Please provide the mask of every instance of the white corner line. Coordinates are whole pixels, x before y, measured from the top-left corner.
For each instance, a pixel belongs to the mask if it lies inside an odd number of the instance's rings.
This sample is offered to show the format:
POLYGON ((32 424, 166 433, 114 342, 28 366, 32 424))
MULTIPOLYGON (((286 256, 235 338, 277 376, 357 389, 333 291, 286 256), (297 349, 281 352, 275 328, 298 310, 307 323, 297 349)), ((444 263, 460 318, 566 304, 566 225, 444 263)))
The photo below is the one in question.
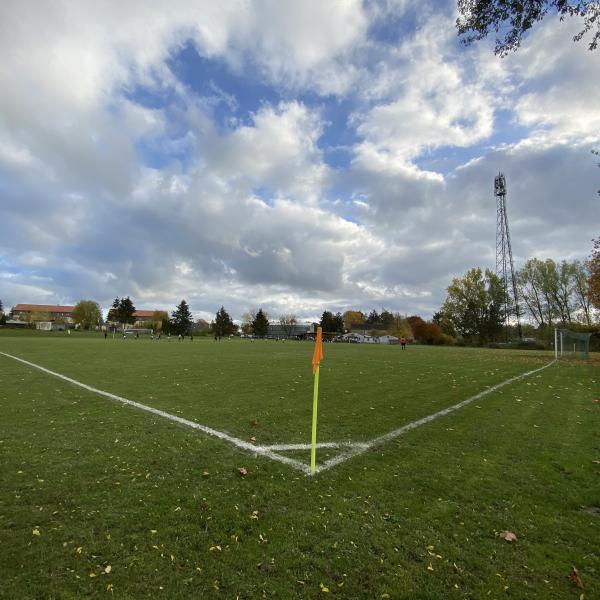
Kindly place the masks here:
POLYGON ((349 449, 317 466, 316 473, 312 473, 308 464, 279 454, 274 450, 282 451, 289 450, 307 450, 311 448, 311 444, 282 444, 258 446, 235 437, 229 434, 166 412, 93 387, 61 374, 21 358, 0 351, 0 354, 92 392, 118 402, 159 416, 184 426, 189 427, 225 441, 244 451, 255 455, 259 455, 292 467, 302 472, 309 477, 333 468, 352 458, 390 441, 413 429, 460 409, 485 396, 503 387, 547 368, 555 363, 556 359, 543 366, 516 376, 490 387, 467 399, 447 408, 407 424, 397 429, 365 442, 328 442, 317 444, 317 448, 347 448, 349 449))
MULTIPOLYGON (((343 442, 323 442, 315 444, 317 449, 328 448, 363 448, 367 446, 367 443, 363 442, 341 441, 343 442)), ((296 443, 292 444, 285 444, 263 445, 262 448, 274 451, 310 450, 312 446, 307 443, 296 443)))
POLYGON ((397 429, 375 438, 367 442, 360 447, 356 444, 353 448, 326 461, 316 468, 317 474, 332 468, 352 458, 376 447, 384 444, 398 437, 411 430, 428 423, 438 418, 449 414, 462 408, 503 387, 547 368, 555 363, 556 359, 543 366, 511 378, 488 388, 481 392, 459 403, 420 419, 407 424, 397 429))
POLYGON ((310 474, 310 468, 306 463, 280 455, 267 447, 257 446, 226 433, 163 411, 93 387, 61 374, 31 362, 1 351, 0 354, 7 357, 32 367, 94 393, 126 405, 151 413, 187 427, 201 431, 206 434, 226 441, 239 448, 249 453, 266 457, 270 459, 290 466, 306 474, 310 474))

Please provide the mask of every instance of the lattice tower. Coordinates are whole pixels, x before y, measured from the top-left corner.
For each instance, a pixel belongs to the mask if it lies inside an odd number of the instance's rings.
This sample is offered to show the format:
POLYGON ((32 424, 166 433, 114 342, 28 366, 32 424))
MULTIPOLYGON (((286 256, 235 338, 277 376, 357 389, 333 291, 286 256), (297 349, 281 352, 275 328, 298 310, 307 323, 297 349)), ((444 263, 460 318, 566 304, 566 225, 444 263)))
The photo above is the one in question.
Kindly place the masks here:
POLYGON ((496 245, 496 274, 502 282, 504 293, 504 310, 507 338, 509 321, 512 315, 516 316, 519 340, 522 338, 517 288, 513 260, 506 205, 506 181, 503 174, 499 172, 494 181, 494 194, 496 198, 497 212, 496 245))

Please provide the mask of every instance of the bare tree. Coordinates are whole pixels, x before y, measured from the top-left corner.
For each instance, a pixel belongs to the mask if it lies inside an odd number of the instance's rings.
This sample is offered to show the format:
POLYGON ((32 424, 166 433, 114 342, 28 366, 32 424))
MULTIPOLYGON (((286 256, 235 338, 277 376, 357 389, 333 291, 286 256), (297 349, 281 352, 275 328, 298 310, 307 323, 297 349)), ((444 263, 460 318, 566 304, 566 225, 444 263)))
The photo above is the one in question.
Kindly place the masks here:
POLYGON ((296 315, 290 314, 282 314, 279 318, 279 322, 286 337, 291 337, 294 330, 294 327, 297 323, 297 319, 296 315))

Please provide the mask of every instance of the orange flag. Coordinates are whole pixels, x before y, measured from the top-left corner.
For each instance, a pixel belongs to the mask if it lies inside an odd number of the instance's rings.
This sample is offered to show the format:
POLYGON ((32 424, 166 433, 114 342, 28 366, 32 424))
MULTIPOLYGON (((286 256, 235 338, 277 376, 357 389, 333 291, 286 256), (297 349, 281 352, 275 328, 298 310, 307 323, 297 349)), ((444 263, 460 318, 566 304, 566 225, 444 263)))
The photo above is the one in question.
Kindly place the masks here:
POLYGON ((317 330, 317 334, 313 356, 312 360, 313 372, 313 376, 315 374, 320 362, 323 358, 322 339, 322 328, 318 326, 317 330))

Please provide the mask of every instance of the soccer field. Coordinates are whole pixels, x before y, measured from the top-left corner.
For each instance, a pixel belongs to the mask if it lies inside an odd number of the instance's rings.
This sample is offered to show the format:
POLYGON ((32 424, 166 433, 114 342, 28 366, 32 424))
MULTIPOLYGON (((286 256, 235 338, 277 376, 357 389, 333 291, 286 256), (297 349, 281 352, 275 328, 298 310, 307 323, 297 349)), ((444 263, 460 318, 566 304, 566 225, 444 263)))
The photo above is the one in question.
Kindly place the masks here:
POLYGON ((504 597, 561 598, 579 591, 568 579, 572 564, 579 568, 589 598, 598 592, 599 557, 598 435, 599 418, 597 363, 563 362, 538 371, 553 360, 549 353, 451 348, 374 346, 327 344, 321 374, 317 462, 332 466, 314 476, 250 450, 277 446, 276 454, 307 465, 312 403, 311 343, 198 339, 193 342, 108 339, 94 336, 3 336, 0 350, 97 389, 194 422, 243 442, 249 449, 109 399, 0 354, 0 390, 3 511, 0 520, 1 536, 14 541, 0 550, 9 580, 0 597, 36 598, 98 596, 136 598, 162 594, 167 598, 208 597, 317 597, 325 593, 350 598, 401 598, 504 597), (369 443, 530 371, 536 372, 496 389, 459 409, 367 449, 369 443), (496 536, 505 529, 518 534, 512 545, 496 536))

